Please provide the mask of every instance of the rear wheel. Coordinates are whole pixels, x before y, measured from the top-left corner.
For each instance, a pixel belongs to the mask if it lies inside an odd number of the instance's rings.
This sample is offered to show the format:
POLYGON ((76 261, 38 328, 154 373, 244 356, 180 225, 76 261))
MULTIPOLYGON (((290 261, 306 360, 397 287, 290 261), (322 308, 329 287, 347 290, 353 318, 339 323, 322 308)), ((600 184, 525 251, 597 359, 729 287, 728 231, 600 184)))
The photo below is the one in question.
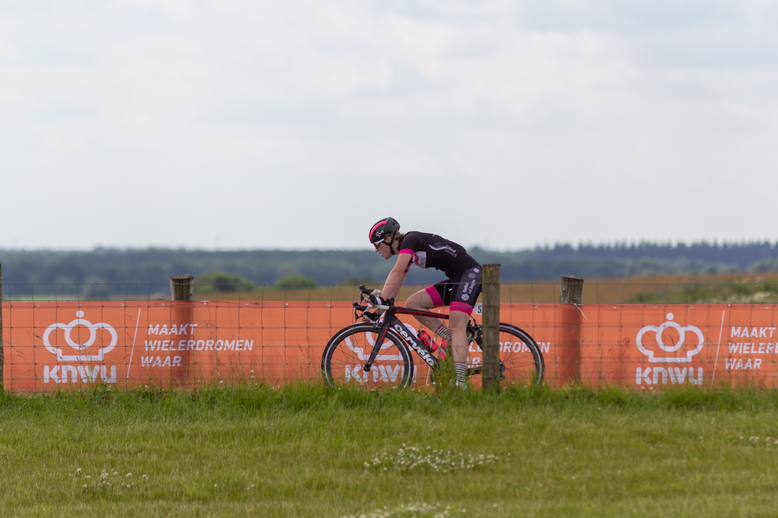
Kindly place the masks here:
MULTIPOLYGON (((517 327, 501 323, 499 330, 499 342, 500 350, 499 355, 501 362, 501 383, 511 385, 538 385, 542 383, 544 375, 544 362, 542 354, 536 342, 529 334, 517 327)), ((468 362, 471 367, 469 371, 473 377, 473 381, 480 385, 481 378, 482 350, 473 342, 469 348, 468 362)), ((481 336, 480 329, 478 335, 479 340, 481 336)))
POLYGON ((506 384, 521 384, 526 385, 533 384, 540 385, 544 377, 544 360, 538 345, 530 335, 518 327, 500 323, 500 358, 504 368, 503 376, 506 384))
POLYGON ((371 389, 407 388, 413 380, 414 367, 410 352, 404 341, 393 331, 389 330, 378 354, 369 371, 365 371, 364 367, 376 342, 377 332, 374 326, 368 323, 358 323, 343 329, 334 335, 325 348, 322 358, 322 372, 325 383, 331 386, 359 386, 371 389))

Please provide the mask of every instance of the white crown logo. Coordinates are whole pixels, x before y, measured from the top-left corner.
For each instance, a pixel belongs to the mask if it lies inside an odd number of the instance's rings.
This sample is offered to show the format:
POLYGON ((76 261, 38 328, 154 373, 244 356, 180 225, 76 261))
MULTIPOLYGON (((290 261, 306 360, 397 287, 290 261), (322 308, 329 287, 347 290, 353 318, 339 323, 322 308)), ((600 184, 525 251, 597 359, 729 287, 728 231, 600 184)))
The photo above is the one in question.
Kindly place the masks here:
POLYGON ((646 326, 641 329, 637 335, 636 340, 636 344, 639 350, 648 357, 649 362, 654 363, 690 363, 692 360, 692 356, 696 355, 703 347, 705 342, 704 335, 698 327, 690 325, 686 326, 681 326, 677 323, 672 321, 674 317, 673 313, 668 313, 667 316, 668 321, 659 326, 646 326), (695 348, 687 351, 685 357, 674 356, 660 357, 654 357, 654 351, 648 349, 643 346, 642 341, 643 335, 650 331, 654 332, 656 336, 656 342, 660 349, 668 353, 674 353, 679 350, 684 346, 685 342, 686 332, 692 332, 696 334, 698 343, 695 348), (679 334, 679 340, 677 344, 673 345, 667 345, 662 342, 662 333, 669 328, 675 328, 679 334))
POLYGON ((58 362, 70 362, 103 361, 104 355, 112 350, 118 342, 118 337, 114 328, 108 324, 104 323, 93 324, 87 320, 83 320, 84 312, 79 310, 76 314, 77 318, 67 324, 57 323, 53 324, 47 328, 43 335, 43 342, 45 347, 52 353, 56 355, 58 362), (110 333, 112 339, 109 345, 98 350, 96 355, 81 354, 73 355, 63 355, 62 350, 51 345, 49 341, 49 337, 52 331, 57 329, 64 329, 65 340, 70 347, 81 353, 93 345, 97 337, 97 329, 104 329, 110 333), (89 339, 83 344, 79 344, 73 341, 71 335, 72 329, 77 326, 83 326, 89 329, 90 335, 89 339))
MULTIPOLYGON (((366 339, 370 346, 370 347, 366 352, 361 346, 353 344, 350 337, 345 338, 345 343, 349 350, 355 353, 360 361, 366 361, 369 359, 372 349, 375 345, 375 337, 378 336, 371 333, 366 333, 366 339)), ((378 354, 376 357, 376 361, 402 361, 402 356, 399 354, 394 355, 390 354, 378 354)), ((380 351, 394 346, 394 343, 387 337, 379 350, 380 351)))

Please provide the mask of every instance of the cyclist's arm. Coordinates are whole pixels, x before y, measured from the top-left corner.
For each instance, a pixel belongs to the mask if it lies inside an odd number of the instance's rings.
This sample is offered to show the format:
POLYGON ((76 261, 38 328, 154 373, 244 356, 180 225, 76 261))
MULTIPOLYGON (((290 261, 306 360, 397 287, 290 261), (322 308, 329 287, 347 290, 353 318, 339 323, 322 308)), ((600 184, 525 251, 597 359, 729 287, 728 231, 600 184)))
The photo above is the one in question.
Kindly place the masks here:
POLYGON ((396 297, 398 294, 406 276, 409 268, 412 255, 407 253, 400 253, 394 266, 388 276, 380 296, 385 300, 396 297))

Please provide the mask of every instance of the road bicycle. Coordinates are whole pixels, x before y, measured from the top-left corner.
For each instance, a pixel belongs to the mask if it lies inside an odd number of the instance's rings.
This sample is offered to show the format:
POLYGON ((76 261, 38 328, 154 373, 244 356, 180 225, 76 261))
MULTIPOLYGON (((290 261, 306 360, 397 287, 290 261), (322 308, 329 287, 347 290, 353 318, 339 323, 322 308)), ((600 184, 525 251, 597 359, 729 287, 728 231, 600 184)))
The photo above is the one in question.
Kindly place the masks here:
MULTIPOLYGON (((379 389, 393 388, 404 389, 415 383, 419 385, 434 383, 441 368, 441 359, 435 356, 432 349, 422 342, 413 328, 399 319, 398 315, 426 316, 445 320, 450 317, 446 314, 401 307, 390 301, 385 305, 374 305, 370 303, 369 295, 379 292, 360 286, 360 301, 353 303, 356 323, 346 327, 334 334, 324 349, 321 366, 325 383, 331 386, 358 385, 379 389), (426 375, 420 376, 414 365, 411 350, 429 367, 426 375), (380 317, 376 314, 376 310, 384 311, 380 317)), ((499 323, 500 363, 501 379, 510 384, 530 385, 542 383, 544 372, 544 360, 536 341, 527 333, 514 325, 499 323)), ((468 344, 468 378, 477 378, 481 373, 481 361, 482 327, 472 318, 467 327, 468 344)), ((481 379, 471 379, 477 384, 481 379)))

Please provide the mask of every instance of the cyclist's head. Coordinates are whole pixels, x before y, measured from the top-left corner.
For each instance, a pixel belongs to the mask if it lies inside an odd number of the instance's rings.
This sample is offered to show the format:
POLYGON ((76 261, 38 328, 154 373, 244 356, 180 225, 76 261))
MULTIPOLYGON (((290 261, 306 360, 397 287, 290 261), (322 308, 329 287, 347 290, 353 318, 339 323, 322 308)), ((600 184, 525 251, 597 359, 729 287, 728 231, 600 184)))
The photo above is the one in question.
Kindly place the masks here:
POLYGON ((400 224, 394 218, 388 217, 390 218, 384 218, 372 226, 369 235, 370 242, 375 245, 384 240, 386 236, 390 236, 394 237, 400 229, 400 224))

